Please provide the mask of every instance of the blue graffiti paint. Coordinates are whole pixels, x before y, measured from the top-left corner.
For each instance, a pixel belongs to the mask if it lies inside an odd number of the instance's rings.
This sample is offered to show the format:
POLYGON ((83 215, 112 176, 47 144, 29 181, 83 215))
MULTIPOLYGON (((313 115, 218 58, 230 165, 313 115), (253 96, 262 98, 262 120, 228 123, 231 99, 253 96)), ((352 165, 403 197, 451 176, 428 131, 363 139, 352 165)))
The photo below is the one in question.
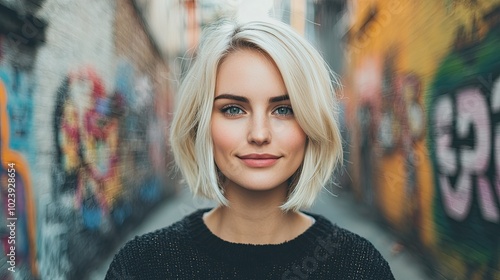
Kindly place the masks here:
POLYGON ((32 162, 30 157, 34 156, 33 147, 33 100, 34 84, 30 78, 29 75, 11 67, 7 66, 0 67, 0 78, 3 82, 6 88, 7 94, 7 111, 9 119, 10 129, 10 148, 21 152, 32 162))
POLYGON ((98 230, 100 227, 102 222, 103 212, 99 206, 94 196, 90 196, 89 198, 85 199, 83 203, 82 202, 81 213, 82 221, 85 227, 86 228, 92 230, 98 230))
POLYGON ((136 98, 134 91, 135 86, 134 81, 135 77, 134 76, 135 70, 132 64, 126 60, 122 60, 118 63, 115 84, 115 91, 123 95, 125 100, 125 104, 135 104, 136 98))
POLYGON ((161 191, 160 189, 161 187, 159 178, 153 177, 149 179, 145 182, 145 183, 140 189, 140 196, 142 200, 149 203, 153 203, 158 201, 161 197, 161 191))
POLYGON ((126 201, 119 205, 118 205, 112 210, 111 215, 113 220, 115 224, 119 226, 124 224, 125 221, 131 216, 132 212, 132 206, 130 205, 130 201, 126 201))

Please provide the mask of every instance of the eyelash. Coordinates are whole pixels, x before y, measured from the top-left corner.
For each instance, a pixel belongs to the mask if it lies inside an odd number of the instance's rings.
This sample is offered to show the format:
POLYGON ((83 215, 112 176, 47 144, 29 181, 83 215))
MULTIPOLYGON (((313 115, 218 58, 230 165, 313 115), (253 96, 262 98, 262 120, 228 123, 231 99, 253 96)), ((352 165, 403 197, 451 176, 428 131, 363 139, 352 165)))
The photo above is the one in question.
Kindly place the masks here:
MULTIPOLYGON (((232 117, 236 116, 242 114, 240 113, 245 111, 244 110, 238 106, 234 105, 227 105, 223 107, 222 107, 220 111, 226 115, 232 117), (229 113, 229 109, 230 110, 235 108, 242 112, 236 113, 229 113)), ((285 108, 289 110, 289 112, 285 114, 277 114, 282 116, 293 115, 293 110, 291 106, 287 105, 282 105, 273 110, 273 114, 275 114, 280 109, 281 109, 285 108)))
POLYGON ((272 112, 275 112, 280 109, 285 108, 289 110, 289 113, 287 114, 281 114, 284 115, 292 115, 294 114, 293 111, 292 107, 288 105, 283 105, 278 107, 272 112))
POLYGON ((239 114, 229 113, 229 109, 230 110, 234 108, 238 109, 242 112, 243 112, 243 108, 242 110, 239 106, 233 105, 227 105, 221 108, 221 112, 224 113, 224 114, 232 117, 232 116, 236 116, 239 114))

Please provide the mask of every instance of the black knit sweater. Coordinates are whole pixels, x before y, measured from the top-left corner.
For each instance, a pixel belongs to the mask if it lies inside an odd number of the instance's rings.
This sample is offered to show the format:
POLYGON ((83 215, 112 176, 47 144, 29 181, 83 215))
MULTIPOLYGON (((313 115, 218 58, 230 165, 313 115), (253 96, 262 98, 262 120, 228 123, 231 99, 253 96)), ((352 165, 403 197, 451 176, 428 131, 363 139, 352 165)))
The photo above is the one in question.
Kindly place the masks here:
POLYGON ((306 213, 315 218, 316 222, 302 234, 290 241, 275 245, 258 245, 230 243, 215 236, 204 224, 202 215, 211 209, 201 209, 168 227, 137 237, 126 244, 113 259, 105 279, 211 279, 363 279, 394 279, 388 264, 370 242, 363 238, 331 223, 321 215, 306 213))

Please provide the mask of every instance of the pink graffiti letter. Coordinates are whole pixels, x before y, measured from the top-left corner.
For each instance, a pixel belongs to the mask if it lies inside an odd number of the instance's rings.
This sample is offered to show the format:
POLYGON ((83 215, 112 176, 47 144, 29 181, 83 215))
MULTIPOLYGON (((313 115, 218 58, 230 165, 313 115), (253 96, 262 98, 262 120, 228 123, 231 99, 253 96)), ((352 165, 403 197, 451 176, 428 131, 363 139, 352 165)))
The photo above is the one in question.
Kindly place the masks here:
POLYGON ((470 176, 474 174, 477 175, 479 202, 483 216, 487 220, 493 222, 497 222, 500 216, 494 200, 494 194, 491 189, 489 180, 485 175, 490 159, 491 136, 490 131, 491 127, 490 120, 488 113, 488 106, 485 99, 478 88, 467 88, 458 93, 457 98, 458 115, 457 124, 457 133, 460 138, 465 138, 469 134, 471 125, 475 127, 475 145, 472 149, 463 148, 461 160, 463 171, 460 175, 461 178, 468 177, 469 179, 457 180, 458 188, 465 188, 470 185, 470 176))
MULTIPOLYGON (((443 197, 443 201, 445 210, 449 216, 457 220, 463 220, 467 215, 471 202, 471 184, 466 182, 458 188, 454 190, 446 176, 456 174, 457 170, 456 161, 456 154, 454 149, 450 147, 452 138, 453 105, 450 96, 442 96, 436 103, 434 118, 435 118, 436 151, 437 163, 439 170, 439 183, 443 197)), ((464 179, 467 180, 468 176, 464 179)))

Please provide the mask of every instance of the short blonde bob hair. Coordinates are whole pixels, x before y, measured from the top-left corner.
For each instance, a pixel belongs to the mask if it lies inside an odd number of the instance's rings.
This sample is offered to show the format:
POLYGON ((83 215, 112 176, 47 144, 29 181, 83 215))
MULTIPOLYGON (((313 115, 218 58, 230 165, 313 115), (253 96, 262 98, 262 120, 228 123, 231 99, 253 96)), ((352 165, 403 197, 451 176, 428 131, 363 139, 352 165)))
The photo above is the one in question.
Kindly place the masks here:
POLYGON ((174 158, 193 194, 215 200, 220 205, 229 205, 218 177, 218 169, 215 163, 210 125, 214 100, 217 70, 224 58, 237 50, 246 49, 254 49, 264 53, 274 61, 282 76, 297 121, 307 136, 306 149, 303 162, 295 174, 291 184, 286 202, 280 207, 284 211, 297 211, 311 206, 322 187, 328 182, 336 166, 342 162, 342 142, 338 122, 338 101, 334 90, 335 76, 323 59, 313 46, 286 24, 272 19, 261 21, 254 21, 241 24, 231 20, 222 20, 204 29, 200 43, 193 63, 182 81, 178 95, 178 102, 171 127, 170 140, 174 158))

